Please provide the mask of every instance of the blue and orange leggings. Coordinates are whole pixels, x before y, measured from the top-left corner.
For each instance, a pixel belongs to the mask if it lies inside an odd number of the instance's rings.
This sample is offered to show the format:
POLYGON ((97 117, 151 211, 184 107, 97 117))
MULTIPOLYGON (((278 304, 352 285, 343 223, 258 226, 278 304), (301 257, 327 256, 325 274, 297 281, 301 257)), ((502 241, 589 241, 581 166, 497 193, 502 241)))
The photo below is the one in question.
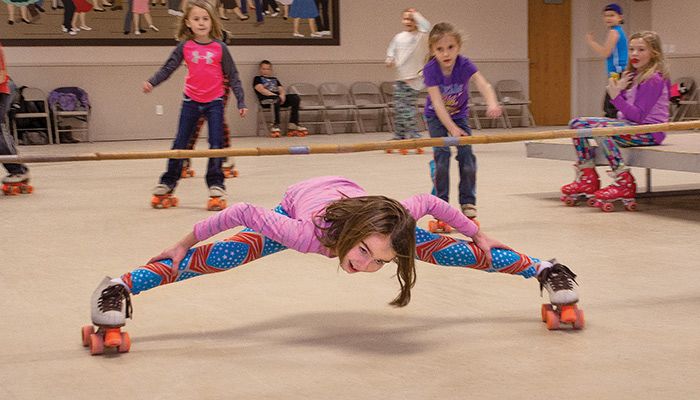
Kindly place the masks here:
MULTIPOLYGON (((172 261, 168 259, 155 262, 139 267, 121 276, 122 281, 127 285, 134 295, 155 287, 206 274, 226 271, 264 256, 288 249, 281 244, 247 228, 225 240, 203 245, 190 249, 180 264, 176 274, 171 269, 172 261)), ((518 275, 528 278, 535 276, 540 260, 511 250, 492 249, 492 266, 487 265, 484 252, 471 242, 431 233, 416 227, 417 259, 433 264, 450 267, 460 267, 518 275)), ((274 210, 282 215, 287 215, 280 205, 274 210)))
MULTIPOLYGON (((595 159, 595 148, 591 146, 589 139, 593 138, 602 149, 612 169, 616 170, 625 165, 619 147, 627 147, 654 146, 659 144, 654 139, 652 133, 643 133, 645 134, 610 136, 612 137, 583 137, 573 138, 579 163, 582 164, 595 159)), ((602 117, 580 117, 570 121, 568 126, 572 129, 584 129, 608 127, 614 127, 631 126, 632 124, 627 121, 602 117)))

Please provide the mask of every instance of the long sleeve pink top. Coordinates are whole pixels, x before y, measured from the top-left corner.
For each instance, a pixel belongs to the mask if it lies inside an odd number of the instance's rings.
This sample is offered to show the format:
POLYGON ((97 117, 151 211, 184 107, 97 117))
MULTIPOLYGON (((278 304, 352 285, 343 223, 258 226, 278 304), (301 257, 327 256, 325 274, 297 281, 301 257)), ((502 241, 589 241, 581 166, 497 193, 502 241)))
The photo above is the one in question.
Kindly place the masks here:
MULTIPOLYGON (((342 177, 328 176, 311 179, 289 186, 280 205, 290 216, 283 215, 274 211, 247 203, 236 203, 213 216, 199 222, 193 227, 196 240, 201 241, 226 230, 241 226, 248 227, 285 246, 303 253, 315 253, 333 257, 331 250, 322 245, 318 239, 322 232, 314 225, 314 220, 324 227, 324 222, 320 217, 328 204, 344 197, 359 197, 368 195, 364 189, 354 182, 342 177)), ((429 194, 418 194, 400 202, 416 220, 426 215, 430 215, 453 226, 456 230, 469 237, 477 233, 478 229, 477 225, 443 200, 429 194)))

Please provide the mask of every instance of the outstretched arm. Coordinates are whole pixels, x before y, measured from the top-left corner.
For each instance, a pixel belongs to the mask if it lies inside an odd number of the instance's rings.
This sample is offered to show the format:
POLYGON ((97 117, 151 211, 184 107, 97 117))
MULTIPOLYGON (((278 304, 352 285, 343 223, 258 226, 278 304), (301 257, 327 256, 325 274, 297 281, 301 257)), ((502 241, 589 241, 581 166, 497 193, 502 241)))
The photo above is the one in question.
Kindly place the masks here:
POLYGON ((594 39, 592 34, 588 33, 586 36, 586 40, 589 46, 595 52, 599 55, 605 58, 609 57, 619 38, 619 35, 617 31, 613 29, 610 29, 605 42, 602 44, 597 43, 594 39))
POLYGON ((143 89, 144 93, 149 93, 153 88, 169 78, 173 73, 181 64, 184 58, 184 42, 181 42, 173 51, 162 67, 150 78, 143 84, 143 89))
POLYGON ((477 71, 472 75, 471 79, 473 80, 482 96, 483 96, 487 104, 487 109, 486 113, 488 117, 493 118, 499 117, 502 113, 502 109, 498 102, 497 96, 492 86, 481 73, 477 71))

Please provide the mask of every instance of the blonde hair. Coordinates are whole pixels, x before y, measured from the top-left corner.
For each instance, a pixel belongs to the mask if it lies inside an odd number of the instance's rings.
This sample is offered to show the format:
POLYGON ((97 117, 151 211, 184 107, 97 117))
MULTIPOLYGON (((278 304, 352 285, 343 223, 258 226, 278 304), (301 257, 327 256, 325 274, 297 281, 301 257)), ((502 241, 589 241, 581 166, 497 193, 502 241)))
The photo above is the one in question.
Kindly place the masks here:
POLYGON ((208 35, 213 39, 222 40, 223 36, 223 31, 221 22, 214 10, 213 6, 208 1, 200 0, 191 0, 186 3, 184 14, 179 20, 175 36, 177 41, 190 40, 194 38, 194 34, 191 29, 187 26, 186 22, 193 8, 197 7, 206 10, 211 20, 211 30, 208 35))
POLYGON ((400 292, 390 305, 398 307, 402 307, 408 304, 411 296, 410 292, 416 282, 415 260, 416 252, 415 235, 416 221, 400 202, 383 196, 365 196, 353 198, 343 198, 328 205, 325 210, 324 214, 320 216, 323 223, 314 223, 322 233, 319 237, 319 241, 326 247, 335 251, 341 261, 353 247, 372 234, 380 234, 387 235, 390 239, 392 248, 397 255, 395 261, 397 265, 397 271, 396 275, 400 285, 400 292))
POLYGON ((626 70, 636 74, 634 81, 638 84, 644 82, 657 72, 661 73, 664 79, 670 79, 670 73, 666 64, 662 48, 661 40, 658 34, 652 31, 641 31, 630 36, 628 44, 632 42, 632 40, 641 39, 645 42, 651 53, 650 62, 637 71, 629 60, 626 70))
POLYGON ((435 25, 431 30, 428 39, 429 51, 432 52, 433 45, 446 36, 452 36, 457 42, 460 47, 462 44, 462 35, 451 23, 442 22, 435 25))

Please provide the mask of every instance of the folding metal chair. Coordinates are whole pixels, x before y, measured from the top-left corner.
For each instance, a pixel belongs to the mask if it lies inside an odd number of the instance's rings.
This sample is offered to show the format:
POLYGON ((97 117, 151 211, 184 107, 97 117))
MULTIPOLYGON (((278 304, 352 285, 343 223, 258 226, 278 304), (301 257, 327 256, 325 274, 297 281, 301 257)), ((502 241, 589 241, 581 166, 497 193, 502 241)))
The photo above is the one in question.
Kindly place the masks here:
POLYGON ((360 114, 360 120, 362 117, 362 111, 377 111, 377 131, 381 131, 385 121, 389 131, 393 131, 393 124, 391 119, 389 105, 384 101, 379 87, 375 83, 363 81, 353 83, 350 88, 350 91, 353 103, 357 106, 360 114))

